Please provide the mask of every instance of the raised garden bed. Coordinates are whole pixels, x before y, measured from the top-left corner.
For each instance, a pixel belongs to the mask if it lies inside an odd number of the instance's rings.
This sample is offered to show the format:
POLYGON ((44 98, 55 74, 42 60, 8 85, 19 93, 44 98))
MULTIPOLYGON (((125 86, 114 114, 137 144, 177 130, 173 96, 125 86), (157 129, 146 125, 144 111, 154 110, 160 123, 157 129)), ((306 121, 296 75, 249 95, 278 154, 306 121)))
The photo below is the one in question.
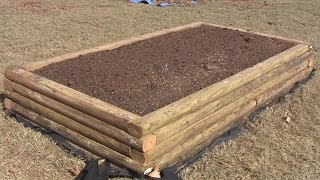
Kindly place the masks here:
POLYGON ((4 83, 6 91, 5 107, 39 125, 57 132, 75 144, 118 165, 123 166, 141 173, 157 164, 162 169, 180 162, 199 152, 217 138, 258 108, 266 105, 274 99, 288 92, 295 83, 307 77, 313 69, 314 60, 311 45, 305 42, 204 23, 191 24, 161 31, 91 49, 69 54, 19 67, 10 68, 6 71, 4 83))

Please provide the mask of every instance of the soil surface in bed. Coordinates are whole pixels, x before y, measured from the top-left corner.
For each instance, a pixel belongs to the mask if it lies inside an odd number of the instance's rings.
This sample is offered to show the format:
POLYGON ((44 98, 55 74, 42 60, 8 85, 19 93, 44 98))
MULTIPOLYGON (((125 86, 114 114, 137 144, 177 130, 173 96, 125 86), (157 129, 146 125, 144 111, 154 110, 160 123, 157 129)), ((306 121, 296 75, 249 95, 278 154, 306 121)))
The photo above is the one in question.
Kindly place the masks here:
POLYGON ((295 44, 282 41, 277 39, 264 37, 243 32, 208 26, 200 26, 200 27, 177 32, 170 33, 162 36, 142 41, 115 49, 81 56, 76 58, 49 65, 41 69, 35 71, 35 73, 79 91, 140 115, 144 115, 180 99, 237 73, 287 49, 294 46, 295 44))

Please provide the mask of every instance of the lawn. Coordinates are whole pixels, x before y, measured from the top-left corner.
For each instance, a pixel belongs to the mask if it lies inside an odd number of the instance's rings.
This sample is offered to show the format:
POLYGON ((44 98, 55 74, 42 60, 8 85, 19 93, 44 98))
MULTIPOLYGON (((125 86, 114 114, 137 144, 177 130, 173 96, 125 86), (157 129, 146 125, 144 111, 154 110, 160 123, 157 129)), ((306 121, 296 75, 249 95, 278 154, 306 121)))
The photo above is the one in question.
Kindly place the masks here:
MULTIPOLYGON (((44 0, 38 1, 16 0, 1 0, 0 7, 0 79, 3 79, 3 74, 6 68, 12 65, 19 65, 66 53, 88 48, 154 31, 198 21, 202 21, 298 39, 313 43, 316 57, 316 69, 319 69, 320 20, 320 0, 214 0, 192 6, 176 6, 161 8, 151 6, 131 4, 123 0, 118 1, 110 0, 88 0, 84 1, 72 0, 44 0)), ((202 157, 179 173, 185 179, 316 179, 320 177, 320 75, 317 70, 312 78, 292 93, 286 96, 282 102, 266 109, 256 117, 253 122, 245 124, 244 130, 238 137, 209 149, 202 157), (289 113, 290 121, 283 118, 289 113)), ((50 139, 38 132, 24 127, 13 119, 5 117, 4 113, 1 107, 0 126, 0 179, 71 179, 70 169, 84 167, 84 161, 71 155, 60 148, 50 139)), ((0 82, 0 94, 3 90, 3 84, 0 82)))

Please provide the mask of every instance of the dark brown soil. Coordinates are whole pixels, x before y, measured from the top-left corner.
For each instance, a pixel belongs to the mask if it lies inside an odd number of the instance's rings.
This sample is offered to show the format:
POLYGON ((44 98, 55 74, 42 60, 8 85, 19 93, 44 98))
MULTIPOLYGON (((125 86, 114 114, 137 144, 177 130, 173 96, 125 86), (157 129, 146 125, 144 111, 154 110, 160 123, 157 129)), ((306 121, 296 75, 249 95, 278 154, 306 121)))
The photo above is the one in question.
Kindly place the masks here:
POLYGON ((78 57, 74 59, 53 64, 36 71, 35 73, 94 97, 140 115, 144 115, 180 99, 197 91, 237 73, 289 48, 295 45, 276 39, 259 36, 237 31, 206 26, 173 33, 118 48, 113 50, 90 54, 78 57))

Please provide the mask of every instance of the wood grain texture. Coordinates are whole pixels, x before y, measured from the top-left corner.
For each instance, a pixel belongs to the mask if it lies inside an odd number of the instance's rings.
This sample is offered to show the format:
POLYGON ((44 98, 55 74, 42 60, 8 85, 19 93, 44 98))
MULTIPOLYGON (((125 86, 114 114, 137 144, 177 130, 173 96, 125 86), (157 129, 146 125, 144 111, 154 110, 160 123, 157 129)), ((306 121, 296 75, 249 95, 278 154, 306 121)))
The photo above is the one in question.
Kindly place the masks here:
POLYGON ((40 115, 50 119, 59 124, 66 127, 67 128, 85 136, 116 151, 129 157, 130 157, 131 152, 131 148, 128 146, 100 133, 77 122, 60 114, 56 113, 56 112, 45 107, 33 101, 14 92, 6 91, 5 90, 5 95, 11 100, 16 103, 25 107, 40 115))
POLYGON ((99 156, 99 157, 107 159, 114 164, 122 167, 126 167, 135 171, 142 173, 148 168, 153 166, 144 166, 117 152, 90 139, 63 126, 28 109, 16 103, 12 102, 12 110, 23 117, 42 127, 49 129, 61 135, 71 142, 82 148, 83 148, 90 152, 99 156))
MULTIPOLYGON (((243 104, 241 108, 235 109, 235 111, 231 114, 217 122, 212 126, 201 132, 201 131, 196 135, 187 141, 183 142, 172 149, 167 153, 160 157, 156 158, 157 163, 161 169, 168 167, 183 161, 192 156, 196 154, 206 147, 216 138, 228 131, 237 121, 237 119, 242 118, 259 107, 259 103, 261 104, 270 99, 260 98, 270 94, 270 89, 264 87, 264 91, 257 97, 247 103, 243 104)), ((289 80, 285 80, 279 83, 277 89, 272 91, 270 98, 276 97, 285 93, 298 81, 302 80, 308 76, 312 70, 312 68, 306 68, 290 78, 289 80)))
MULTIPOLYGON (((191 118, 186 121, 182 121, 179 125, 187 128, 182 129, 172 136, 167 138, 165 141, 159 144, 154 148, 144 153, 133 151, 131 156, 133 160, 143 163, 147 163, 154 160, 158 157, 168 152, 175 147, 184 142, 189 141, 195 135, 212 126, 214 126, 217 122, 230 114, 232 114, 235 109, 240 109, 244 106, 251 101, 255 100, 255 103, 260 103, 269 99, 273 96, 271 92, 269 97, 261 94, 265 94, 268 95, 268 91, 269 92, 277 91, 282 84, 287 81, 291 84, 295 83, 296 79, 291 79, 291 77, 296 75, 308 68, 309 59, 305 59, 301 64, 297 64, 286 71, 278 71, 277 74, 272 74, 275 76, 268 76, 253 83, 250 83, 244 86, 244 92, 239 99, 234 101, 228 105, 213 113, 207 113, 208 115, 201 119, 197 119, 192 122, 193 119, 191 118), (261 96, 264 97, 261 102, 256 98, 261 96)), ((206 110, 210 112, 210 107, 206 110)), ((172 131, 174 128, 169 126, 172 131)), ((202 112, 198 114, 205 113, 200 110, 202 112)), ((175 128, 179 128, 176 125, 175 128)), ((157 138, 161 138, 158 135, 157 138)))
POLYGON ((133 120, 141 118, 139 116, 129 112, 105 102, 82 93, 65 86, 32 73, 27 71, 20 68, 12 68, 6 70, 5 75, 6 78, 21 85, 55 100, 68 106, 85 113, 89 115, 127 132, 128 130, 128 123, 133 120))
POLYGON ((160 144, 165 141, 172 136, 176 134, 200 120, 211 114, 216 112, 228 105, 239 99, 245 95, 250 93, 253 90, 259 88, 272 79, 276 78, 284 72, 291 69, 304 62, 309 61, 314 58, 312 53, 306 53, 306 54, 295 59, 290 62, 271 71, 252 81, 247 84, 240 87, 231 92, 212 102, 202 107, 198 110, 186 115, 171 123, 153 132, 153 134, 157 136, 157 144, 160 144))
POLYGON ((240 118, 242 114, 245 115, 249 112, 252 111, 256 104, 254 100, 252 100, 240 109, 236 109, 239 111, 234 111, 234 113, 229 115, 222 120, 216 123, 204 131, 200 132, 187 141, 183 142, 177 146, 171 149, 170 153, 166 153, 160 157, 156 158, 156 162, 160 167, 162 169, 178 163, 183 161, 200 152, 204 148, 210 144, 213 140, 217 138, 226 132, 231 129, 237 120, 236 118, 240 118))
POLYGON ((188 113, 192 113, 203 106, 225 95, 247 83, 252 81, 280 66, 287 63, 301 55, 309 51, 309 46, 304 44, 299 44, 252 67, 238 73, 234 75, 208 87, 194 93, 173 103, 166 106, 144 116, 140 119, 138 119, 129 123, 129 133, 134 136, 139 138, 146 134, 151 133, 160 128, 176 120, 180 117, 188 113))
POLYGON ((81 124, 99 132, 116 140, 138 150, 144 152, 154 147, 156 143, 154 135, 149 135, 140 140, 132 136, 126 132, 122 130, 97 119, 84 113, 65 105, 34 91, 23 86, 13 82, 7 79, 4 79, 5 89, 6 89, 12 92, 15 92, 37 103, 46 107, 81 124))

